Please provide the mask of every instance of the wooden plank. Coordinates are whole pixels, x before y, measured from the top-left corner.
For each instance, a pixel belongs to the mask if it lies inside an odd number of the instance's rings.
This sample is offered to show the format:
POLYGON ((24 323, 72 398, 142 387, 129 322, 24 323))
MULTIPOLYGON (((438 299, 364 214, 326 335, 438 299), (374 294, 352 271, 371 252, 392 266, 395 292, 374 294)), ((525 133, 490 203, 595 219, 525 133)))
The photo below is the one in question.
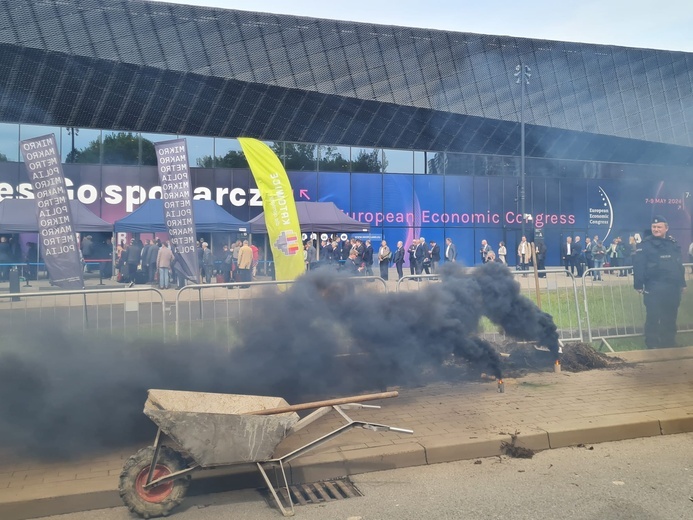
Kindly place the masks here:
POLYGON ((331 501, 332 499, 329 495, 324 488, 324 487, 323 483, 317 483, 313 485, 315 490, 325 502, 331 501))
POLYGON ((344 498, 341 493, 335 486, 332 482, 323 482, 323 485, 331 492, 335 499, 340 499, 344 498))
POLYGON ((335 483, 341 490, 343 494, 347 497, 354 497, 359 496, 353 492, 343 481, 339 480, 338 479, 335 483))
POLYGON ((298 502, 299 505, 307 505, 308 503, 305 499, 300 488, 297 486, 291 486, 291 490, 293 491, 293 494, 298 502))
POLYGON ((306 484, 302 484, 301 486, 303 490, 311 501, 314 503, 319 503, 320 501, 316 495, 314 493, 310 486, 306 484))

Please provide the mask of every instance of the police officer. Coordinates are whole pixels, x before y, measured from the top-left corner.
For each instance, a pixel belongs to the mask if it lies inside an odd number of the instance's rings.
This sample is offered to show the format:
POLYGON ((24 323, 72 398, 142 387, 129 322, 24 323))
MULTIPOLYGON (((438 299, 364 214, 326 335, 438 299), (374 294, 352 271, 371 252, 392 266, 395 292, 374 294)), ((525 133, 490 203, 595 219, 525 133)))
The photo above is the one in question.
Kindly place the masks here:
POLYGON ((676 320, 682 292, 686 287, 680 247, 672 237, 667 235, 668 227, 666 219, 661 216, 654 216, 651 225, 651 235, 647 236, 638 246, 634 260, 634 288, 644 295, 644 303, 646 308, 645 341, 647 348, 663 348, 675 346, 676 320))

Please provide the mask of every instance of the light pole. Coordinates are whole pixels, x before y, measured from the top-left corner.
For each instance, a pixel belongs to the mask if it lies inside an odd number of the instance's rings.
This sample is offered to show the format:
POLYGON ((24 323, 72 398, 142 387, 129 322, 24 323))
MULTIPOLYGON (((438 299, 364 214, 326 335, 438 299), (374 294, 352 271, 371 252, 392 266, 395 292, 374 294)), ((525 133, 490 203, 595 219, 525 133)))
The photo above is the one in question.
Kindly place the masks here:
POLYGON ((525 86, 529 84, 529 80, 531 76, 531 70, 529 66, 523 64, 521 59, 520 62, 515 68, 516 83, 521 84, 521 107, 520 114, 521 136, 521 183, 520 192, 521 214, 521 228, 522 236, 526 236, 525 231, 525 216, 526 214, 525 207, 525 133, 524 110, 525 86))

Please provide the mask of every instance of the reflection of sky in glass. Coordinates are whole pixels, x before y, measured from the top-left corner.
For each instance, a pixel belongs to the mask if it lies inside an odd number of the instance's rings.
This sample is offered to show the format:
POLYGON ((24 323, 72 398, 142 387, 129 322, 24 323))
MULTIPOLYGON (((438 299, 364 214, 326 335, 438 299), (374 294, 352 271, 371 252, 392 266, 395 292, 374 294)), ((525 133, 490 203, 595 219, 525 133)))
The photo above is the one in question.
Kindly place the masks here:
POLYGON ((223 157, 227 155, 230 151, 242 151, 239 143, 236 139, 214 138, 214 155, 217 157, 223 157))
POLYGON ((384 156, 384 164, 386 167, 384 171, 390 173, 413 173, 413 156, 411 151, 386 149, 383 150, 384 156))
POLYGON ((178 136, 186 140, 188 152, 189 165, 193 167, 198 165, 198 159, 208 156, 213 156, 214 150, 214 140, 211 138, 191 136, 178 136))
POLYGON ((19 155, 18 135, 19 129, 17 124, 0 124, 0 153, 4 154, 9 162, 17 162, 19 155))

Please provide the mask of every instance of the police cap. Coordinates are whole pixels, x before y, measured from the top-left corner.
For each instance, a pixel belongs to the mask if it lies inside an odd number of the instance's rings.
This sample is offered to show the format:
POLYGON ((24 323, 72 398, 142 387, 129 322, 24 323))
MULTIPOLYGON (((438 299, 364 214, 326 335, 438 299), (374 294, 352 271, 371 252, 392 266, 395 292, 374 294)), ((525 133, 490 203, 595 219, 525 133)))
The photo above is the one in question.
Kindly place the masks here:
POLYGON ((653 218, 651 223, 653 224, 662 223, 667 224, 667 222, 666 218, 660 215, 655 215, 653 218))

